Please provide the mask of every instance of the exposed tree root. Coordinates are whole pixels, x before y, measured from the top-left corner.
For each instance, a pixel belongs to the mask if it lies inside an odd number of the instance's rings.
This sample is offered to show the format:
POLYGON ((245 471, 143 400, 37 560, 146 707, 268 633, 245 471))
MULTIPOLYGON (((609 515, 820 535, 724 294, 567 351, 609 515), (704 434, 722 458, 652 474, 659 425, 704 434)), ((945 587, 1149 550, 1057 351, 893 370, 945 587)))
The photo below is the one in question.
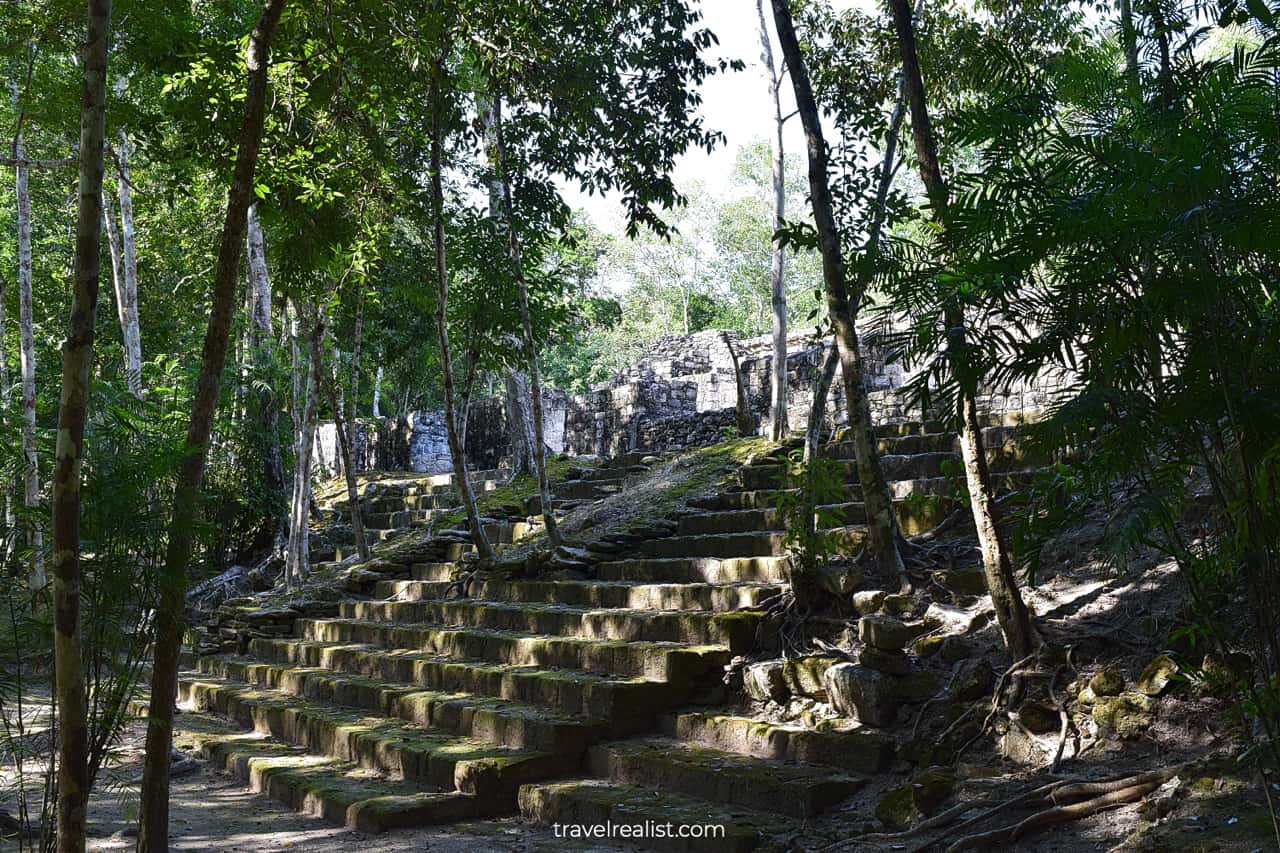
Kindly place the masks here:
POLYGON ((946 848, 946 853, 954 853, 974 849, 1000 849, 1030 834, 1050 826, 1085 817, 1106 810, 1138 801, 1154 791, 1178 773, 1180 768, 1174 767, 1108 782, 1065 785, 1052 791, 1048 798, 1050 802, 1057 802, 1067 798, 1073 798, 1086 791, 1097 795, 1069 805, 1058 805, 1037 812, 1015 824, 984 832, 961 837, 946 848))

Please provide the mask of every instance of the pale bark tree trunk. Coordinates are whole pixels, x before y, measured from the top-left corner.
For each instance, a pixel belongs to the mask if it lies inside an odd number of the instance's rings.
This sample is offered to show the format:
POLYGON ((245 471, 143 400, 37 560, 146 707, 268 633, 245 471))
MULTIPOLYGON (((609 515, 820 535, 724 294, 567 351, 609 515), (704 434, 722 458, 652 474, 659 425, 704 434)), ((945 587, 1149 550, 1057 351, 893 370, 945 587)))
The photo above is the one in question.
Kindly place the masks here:
POLYGON ((120 207, 123 285, 122 328, 126 359, 126 379, 131 393, 136 397, 142 397, 141 364, 141 346, 137 296, 137 268, 135 232, 133 214, 131 178, 129 168, 129 143, 125 131, 121 128, 118 154, 119 172, 118 192, 120 207))
POLYGON ((529 376, 533 446, 532 453, 545 528, 549 542, 558 547, 562 541, 554 514, 546 468, 546 461, 541 384, 539 362, 533 332, 527 280, 524 274, 521 249, 514 212, 510 177, 501 114, 501 100, 495 97, 494 106, 497 161, 501 178, 502 202, 508 237, 509 253, 519 292, 523 346, 529 376))
POLYGON ((381 417, 380 408, 380 403, 381 389, 383 377, 383 367, 381 361, 383 356, 379 355, 379 363, 376 368, 374 380, 372 406, 372 415, 375 419, 381 417))
POLYGON ((247 209, 252 199, 254 174, 261 142, 267 92, 270 45, 286 0, 266 0, 261 17, 249 39, 247 54, 247 94, 216 267, 211 311, 185 444, 189 452, 180 467, 155 623, 155 659, 152 672, 144 770, 140 793, 141 806, 138 848, 141 853, 168 853, 169 764, 179 655, 182 641, 187 569, 194 545, 198 500, 235 306, 239 266, 246 230, 247 209))
MULTIPOLYGON (((7 413, 11 399, 10 377, 8 368, 6 304, 9 280, 0 274, 0 412, 7 413)), ((14 503, 14 496, 10 488, 11 483, 5 482, 3 491, 5 528, 5 547, 4 556, 6 560, 12 555, 13 535, 16 524, 16 515, 14 503)))
POLYGON ((433 236, 437 290, 437 322, 443 380, 445 419, 455 484, 467 517, 474 545, 481 559, 491 560, 494 553, 480 519, 466 465, 465 450, 461 443, 456 421, 455 396, 448 332, 447 313, 449 283, 447 266, 444 221, 443 166, 444 131, 442 126, 444 106, 439 79, 444 74, 443 61, 437 61, 432 71, 431 94, 431 193, 433 220, 433 236))
POLYGON ((56 840, 58 853, 85 853, 87 804, 90 789, 88 711, 81 643, 81 548, 80 536, 81 476, 99 286, 106 81, 111 0, 90 0, 88 6, 87 38, 82 48, 82 67, 79 190, 71 313, 63 354, 62 377, 52 489, 52 539, 55 690, 59 716, 56 840))
POLYGON ((864 381, 855 320, 863 293, 855 293, 852 301, 847 291, 842 245, 836 223, 829 184, 827 154, 820 116, 795 32, 787 0, 772 0, 778 38, 795 92, 798 113, 804 126, 808 153, 810 196, 822 259, 827 306, 837 339, 848 412, 849 429, 853 443, 868 527, 867 552, 883 569, 898 577, 904 589, 909 587, 899 547, 900 534, 887 482, 884 477, 874 436, 872 418, 864 381))
POLYGON ((123 335, 124 329, 126 324, 124 310, 123 277, 123 254, 119 226, 115 219, 110 199, 104 190, 102 199, 103 217, 107 235, 107 239, 112 268, 113 290, 118 321, 123 335))
POLYGON ((349 392, 350 396, 347 403, 346 416, 349 433, 349 439, 352 443, 352 452, 354 456, 357 426, 359 393, 360 389, 360 373, 362 350, 364 307, 364 287, 358 285, 353 336, 349 392))
MULTIPOLYGON (((330 405, 334 412, 334 425, 348 494, 350 518, 355 542, 360 559, 365 562, 372 557, 366 537, 353 450, 354 438, 354 421, 348 420, 343 411, 343 407, 338 399, 337 388, 341 385, 340 370, 340 362, 336 348, 332 383, 326 386, 330 405)), ((353 410, 353 405, 348 411, 353 410)))
POLYGON ((763 63, 765 68, 774 110, 775 137, 771 142, 772 180, 774 207, 773 227, 775 235, 772 241, 770 270, 773 356, 771 376, 771 438, 775 441, 783 441, 788 431, 787 334, 787 308, 785 284, 785 253, 777 232, 783 227, 785 218, 785 153, 783 143, 784 121, 781 104, 781 77, 775 63, 764 11, 764 0, 757 0, 763 63))
MULTIPOLYGON (((985 453, 976 402, 976 383, 967 364, 965 321, 962 307, 951 298, 944 308, 944 321, 948 328, 948 351, 959 386, 957 402, 962 454, 973 516, 981 550, 986 580, 998 621, 1013 657, 1019 659, 1032 652, 1038 644, 1038 638, 1014 577, 1012 562, 998 526, 998 511, 985 453)), ((902 61, 904 86, 911 112, 913 134, 920 173, 944 236, 948 218, 949 189, 941 172, 921 73, 917 57, 912 11, 907 0, 890 0, 902 61)))
MULTIPOLYGON (((17 231, 19 303, 21 398, 23 416, 22 435, 24 506, 30 510, 38 509, 40 502, 39 467, 36 425, 36 358, 34 340, 31 211, 29 189, 29 171, 24 161, 25 153, 23 134, 19 132, 15 138, 17 231)), ((28 579, 32 591, 43 589, 47 584, 44 562, 43 534, 36 522, 30 522, 26 529, 26 543, 32 552, 32 561, 28 579)))
MULTIPOLYGON (((256 361, 263 375, 269 377, 273 364, 272 292, 265 257, 265 240, 255 204, 249 206, 246 216, 246 245, 250 286, 250 307, 249 338, 251 355, 256 361)), ((279 438, 279 408, 274 388, 263 385, 253 396, 254 415, 262 443, 264 483, 275 499, 271 523, 271 538, 276 548, 283 535, 285 521, 282 511, 285 500, 284 467, 279 438)))
POLYGON ((322 374, 316 355, 320 350, 319 337, 322 333, 318 313, 312 307, 294 298, 294 334, 293 343, 295 391, 294 424, 294 447, 295 465, 292 497, 290 507, 289 537, 285 568, 285 588, 292 589, 294 582, 305 580, 310 574, 309 533, 309 520, 312 491, 311 479, 313 464, 317 401, 322 374), (300 344, 307 329, 305 358, 300 344))
MULTIPOLYGON (((508 434, 512 447, 512 464, 511 479, 513 480, 526 471, 532 473, 536 472, 536 464, 533 460, 534 437, 532 433, 532 415, 529 403, 528 379, 524 372, 513 369, 509 369, 504 372, 508 434)), ((519 349, 520 345, 517 341, 514 346, 519 349)))
MULTIPOLYGON (((532 425, 531 384, 526 372, 516 367, 506 367, 503 372, 506 403, 508 437, 512 447, 512 468, 510 476, 512 482, 526 470, 535 476, 538 469, 535 453, 536 439, 532 425)), ((504 191, 503 164, 499 150, 498 137, 500 118, 500 99, 495 94, 477 93, 477 103, 485 138, 486 154, 490 168, 488 179, 489 215, 496 222, 509 221, 503 209, 504 191)), ((473 347, 468 352, 463 409, 461 416, 462 432, 465 438, 471 391, 479 352, 473 347)), ((523 331, 520 339, 509 335, 508 340, 513 350, 523 351, 523 331)))

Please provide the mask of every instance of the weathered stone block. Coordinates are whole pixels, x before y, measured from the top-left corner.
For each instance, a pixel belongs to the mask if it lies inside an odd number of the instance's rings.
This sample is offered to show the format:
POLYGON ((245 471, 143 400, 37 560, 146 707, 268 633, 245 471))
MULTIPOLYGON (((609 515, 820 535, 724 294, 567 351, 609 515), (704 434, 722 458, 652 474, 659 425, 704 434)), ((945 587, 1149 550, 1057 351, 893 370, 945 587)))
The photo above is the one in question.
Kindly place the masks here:
POLYGON ((891 677, 865 666, 848 663, 839 663, 827 669, 823 679, 832 704, 839 712, 855 718, 867 725, 881 728, 891 726, 897 714, 898 702, 891 677))

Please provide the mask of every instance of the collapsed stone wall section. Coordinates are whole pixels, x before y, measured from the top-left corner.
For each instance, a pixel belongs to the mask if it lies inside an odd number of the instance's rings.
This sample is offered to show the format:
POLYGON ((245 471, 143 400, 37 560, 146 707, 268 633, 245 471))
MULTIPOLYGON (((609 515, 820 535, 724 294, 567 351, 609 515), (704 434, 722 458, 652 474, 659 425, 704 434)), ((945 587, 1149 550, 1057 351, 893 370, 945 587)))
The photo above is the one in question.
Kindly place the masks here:
MULTIPOLYGON (((551 389, 544 392, 544 432, 549 451, 579 456, 612 456, 631 451, 659 451, 714 444, 736 428, 737 385, 727 336, 737 354, 747 396, 748 410, 758 435, 770 431, 772 348, 770 336, 739 340, 736 333, 710 329, 690 335, 658 338, 637 361, 612 380, 575 395, 551 389)), ((407 470, 439 474, 452 470, 443 411, 435 410, 358 421, 355 441, 357 465, 362 470, 407 470)), ((869 324, 861 333, 862 355, 873 418, 878 424, 937 417, 938 412, 922 412, 903 390, 910 377, 901 366, 889 360, 882 329, 869 324)), ((493 470, 508 463, 512 454, 504 399, 491 398, 470 403, 466 441, 467 461, 472 470, 493 470)), ((789 426, 796 431, 805 427, 830 339, 818 341, 811 332, 789 336, 787 361, 789 426)), ((983 412, 1010 420, 1047 409, 1071 379, 1065 373, 1053 373, 1010 387, 985 391, 978 401, 983 412)), ((332 476, 340 469, 334 425, 325 423, 317 429, 317 467, 332 476)), ((838 371, 824 411, 827 428, 836 429, 847 424, 843 386, 838 371)))

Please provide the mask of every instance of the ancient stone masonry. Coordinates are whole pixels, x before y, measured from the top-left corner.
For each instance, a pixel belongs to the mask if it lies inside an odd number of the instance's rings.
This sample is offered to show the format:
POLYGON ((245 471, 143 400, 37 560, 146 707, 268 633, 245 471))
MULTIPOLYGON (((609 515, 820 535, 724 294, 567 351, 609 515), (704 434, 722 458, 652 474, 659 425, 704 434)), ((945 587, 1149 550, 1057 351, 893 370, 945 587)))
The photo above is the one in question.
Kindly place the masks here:
MULTIPOLYGON (((769 430, 771 349, 769 336, 739 340, 736 333, 708 330, 685 336, 668 336, 655 341, 635 363, 609 382, 574 396, 554 389, 544 392, 544 430, 549 450, 577 455, 613 456, 628 451, 657 451, 712 444, 736 428, 735 409, 737 392, 732 358, 726 338, 732 342, 740 363, 750 413, 759 435, 769 430)), ((420 411, 358 423, 352 452, 361 470, 407 470, 437 474, 451 470, 443 411, 420 411)), ((909 377, 900 365, 890 362, 875 327, 862 329, 863 357, 874 419, 878 423, 897 423, 930 415, 913 408, 902 389, 909 377)), ((467 459, 473 470, 497 470, 511 455, 505 402, 499 397, 472 401, 467 420, 467 459)), ((788 353, 789 419, 793 425, 806 423, 828 341, 817 341, 810 332, 790 336, 788 353)), ((1034 383, 987 391, 978 401, 985 414, 1011 419, 1045 409, 1062 383, 1060 377, 1043 377, 1034 383)), ((329 474, 338 471, 338 452, 333 424, 322 424, 317 431, 317 464, 329 474)), ((836 429, 846 421, 842 382, 835 380, 826 408, 828 425, 836 429)))

